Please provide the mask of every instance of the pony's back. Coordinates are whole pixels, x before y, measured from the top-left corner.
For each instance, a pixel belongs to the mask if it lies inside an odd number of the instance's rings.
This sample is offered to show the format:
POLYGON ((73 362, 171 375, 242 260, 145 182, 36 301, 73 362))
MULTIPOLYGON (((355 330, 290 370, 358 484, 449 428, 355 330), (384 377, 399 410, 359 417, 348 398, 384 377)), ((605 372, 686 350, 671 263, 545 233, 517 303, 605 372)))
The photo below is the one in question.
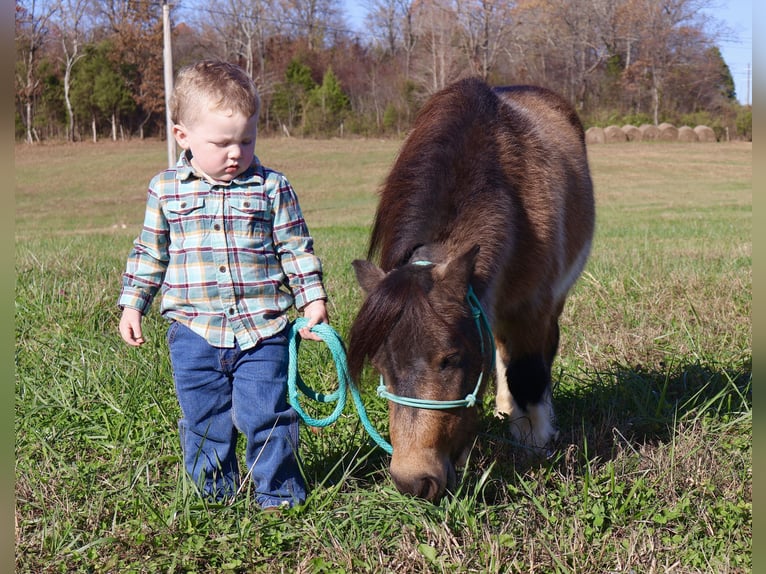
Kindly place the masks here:
POLYGON ((525 225, 545 230, 558 226, 556 205, 566 202, 568 193, 587 195, 591 188, 582 126, 574 110, 565 100, 547 89, 529 86, 491 88, 476 77, 454 83, 433 96, 421 109, 392 169, 382 187, 369 244, 368 259, 379 258, 381 268, 387 271, 405 264, 417 249, 426 245, 438 245, 451 257, 472 243, 480 246, 476 286, 481 289, 486 277, 498 273, 503 253, 514 250, 514 238, 520 231, 512 226, 525 225))
MULTIPOLYGON (((417 247, 442 239, 457 217, 464 202, 470 200, 470 194, 466 195, 464 182, 471 172, 482 168, 497 171, 490 166, 497 161, 490 142, 500 102, 489 86, 477 79, 469 79, 451 85, 429 99, 421 109, 380 192, 380 199, 370 239, 368 259, 379 255, 381 267, 386 271, 405 263, 417 247)), ((471 185, 472 190, 478 190, 477 185, 471 185)))

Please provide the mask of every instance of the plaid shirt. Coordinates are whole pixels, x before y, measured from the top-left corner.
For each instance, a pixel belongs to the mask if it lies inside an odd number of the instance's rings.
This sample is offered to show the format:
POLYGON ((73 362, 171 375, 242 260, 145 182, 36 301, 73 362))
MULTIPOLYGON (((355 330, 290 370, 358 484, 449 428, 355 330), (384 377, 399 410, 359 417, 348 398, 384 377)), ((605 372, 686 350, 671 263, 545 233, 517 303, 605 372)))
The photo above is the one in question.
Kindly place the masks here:
POLYGON ((162 289, 161 313, 164 317, 183 323, 216 347, 234 347, 235 338, 242 349, 252 348, 261 340, 280 332, 288 324, 287 311, 294 304, 299 310, 314 300, 327 298, 322 282, 321 262, 313 253, 313 245, 294 190, 283 175, 262 166, 256 156, 251 166, 230 184, 212 184, 196 175, 186 156, 182 154, 175 169, 169 169, 155 176, 150 183, 144 223, 129 255, 118 304, 147 312, 156 293, 162 289))

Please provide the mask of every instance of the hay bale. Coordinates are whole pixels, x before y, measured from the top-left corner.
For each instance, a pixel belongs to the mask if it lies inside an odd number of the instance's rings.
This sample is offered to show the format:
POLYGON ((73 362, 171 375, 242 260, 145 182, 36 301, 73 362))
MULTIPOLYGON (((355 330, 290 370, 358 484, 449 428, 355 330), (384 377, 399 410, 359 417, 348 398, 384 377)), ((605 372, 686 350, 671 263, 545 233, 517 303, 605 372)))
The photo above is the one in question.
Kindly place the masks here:
POLYGON ((686 143, 691 143, 698 142, 699 139, 696 133, 691 127, 687 126, 683 126, 678 129, 678 141, 686 143))
POLYGON ((701 125, 697 125, 694 129, 699 141, 705 143, 715 143, 717 140, 715 133, 713 129, 707 126, 701 125))
POLYGON ((586 144, 602 144, 606 142, 604 130, 603 128, 594 126, 590 128, 586 131, 586 144))
POLYGON ((610 125, 604 129, 605 138, 607 143, 622 143, 627 141, 627 137, 620 127, 615 125, 610 125))
POLYGON ((652 124, 642 124, 639 128, 642 134, 642 141, 655 141, 659 140, 660 136, 659 128, 652 124))
POLYGON ((661 123, 658 127, 660 133, 659 140, 667 142, 673 142, 678 141, 678 129, 673 125, 669 123, 661 123))
POLYGON ((621 127, 622 131, 626 134, 627 140, 632 142, 634 141, 639 142, 643 140, 643 135, 641 131, 638 127, 628 124, 621 127))

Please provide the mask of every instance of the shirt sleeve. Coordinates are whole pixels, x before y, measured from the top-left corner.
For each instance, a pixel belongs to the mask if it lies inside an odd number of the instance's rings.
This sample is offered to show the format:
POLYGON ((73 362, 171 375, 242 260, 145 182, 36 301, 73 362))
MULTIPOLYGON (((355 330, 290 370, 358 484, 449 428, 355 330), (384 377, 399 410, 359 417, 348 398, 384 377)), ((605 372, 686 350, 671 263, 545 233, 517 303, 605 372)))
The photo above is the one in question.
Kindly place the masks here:
POLYGON ((150 184, 143 226, 139 235, 135 240, 127 261, 126 269, 122 276, 122 287, 118 302, 119 307, 131 307, 137 309, 145 315, 162 284, 169 260, 169 227, 161 207, 160 199, 150 184))
POLYGON ((300 310, 313 301, 328 298, 322 282, 322 263, 315 255, 313 249, 313 240, 303 217, 296 193, 285 177, 279 173, 273 172, 268 176, 275 179, 270 196, 274 216, 273 233, 275 247, 295 301, 295 306, 300 310))

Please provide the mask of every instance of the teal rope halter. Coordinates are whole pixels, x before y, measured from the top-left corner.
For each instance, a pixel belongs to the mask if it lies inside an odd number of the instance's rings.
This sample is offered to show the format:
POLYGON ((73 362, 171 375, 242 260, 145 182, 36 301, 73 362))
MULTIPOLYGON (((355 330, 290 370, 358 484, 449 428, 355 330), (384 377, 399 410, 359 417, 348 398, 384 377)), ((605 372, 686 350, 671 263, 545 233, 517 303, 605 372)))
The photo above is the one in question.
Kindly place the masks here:
POLYGON ((288 368, 288 401, 307 425, 318 427, 325 427, 337 422, 345 407, 347 394, 350 391, 362 425, 376 444, 389 454, 393 454, 393 448, 375 429, 369 419, 357 388, 349 375, 343 343, 336 331, 328 324, 322 323, 312 326, 311 332, 316 333, 327 345, 332 354, 338 376, 338 389, 327 395, 315 391, 304 383, 298 371, 298 349, 301 338, 298 330, 307 326, 308 320, 304 318, 297 318, 291 326, 288 338, 289 363, 288 368), (299 389, 309 398, 322 403, 336 403, 333 413, 324 418, 318 419, 306 414, 299 401, 299 389))
MULTIPOLYGON (((472 407, 476 404, 483 379, 484 369, 479 376, 474 390, 463 399, 453 400, 437 400, 421 399, 401 396, 389 392, 386 387, 381 373, 377 394, 386 399, 401 405, 416 408, 435 410, 442 410, 465 407, 472 407)), ((479 333, 481 354, 483 358, 485 349, 485 333, 487 334, 492 354, 492 364, 490 368, 494 368, 495 354, 494 340, 489 322, 479 300, 470 284, 466 296, 466 297, 479 333)), ((414 261, 414 265, 433 265, 428 261, 414 261)))
MULTIPOLYGON (((394 448, 378 433, 371 423, 367 414, 358 389, 349 375, 343 341, 330 324, 322 323, 312 326, 311 332, 317 334, 328 347, 333 357, 338 377, 338 388, 330 394, 322 394, 307 386, 302 379, 298 371, 298 350, 301 338, 299 331, 308 325, 308 319, 298 317, 291 325, 288 336, 288 401, 305 423, 315 427, 326 427, 336 422, 340 417, 346 405, 347 393, 350 392, 361 422, 367 432, 377 445, 390 455, 394 448), (299 401, 299 390, 314 401, 324 403, 336 403, 333 413, 324 418, 313 418, 304 411, 299 401)), ((483 369, 479 376, 474 390, 463 399, 446 401, 421 399, 399 396, 387 391, 381 374, 381 381, 377 391, 378 395, 391 401, 408 407, 439 410, 475 406, 483 379, 483 369)), ((485 333, 492 351, 492 368, 494 368, 495 354, 494 340, 489 322, 473 289, 469 286, 466 298, 469 305, 480 336, 480 346, 482 357, 485 351, 485 333)), ((429 265, 430 262, 419 261, 414 264, 429 265)))

